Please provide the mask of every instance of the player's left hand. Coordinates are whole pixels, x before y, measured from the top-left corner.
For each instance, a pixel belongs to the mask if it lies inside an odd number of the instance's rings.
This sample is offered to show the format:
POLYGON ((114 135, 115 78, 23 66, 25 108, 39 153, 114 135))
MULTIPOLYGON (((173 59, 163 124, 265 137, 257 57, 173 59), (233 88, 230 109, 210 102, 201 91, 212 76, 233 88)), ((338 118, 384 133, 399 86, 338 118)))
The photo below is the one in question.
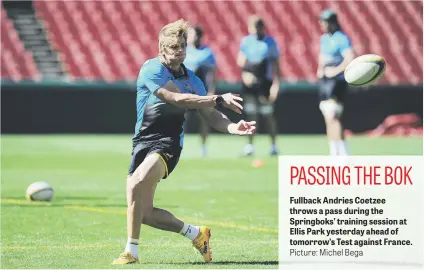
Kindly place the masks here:
POLYGON ((230 124, 228 128, 228 130, 230 134, 239 135, 251 135, 255 134, 256 130, 256 121, 253 121, 247 122, 243 120, 242 120, 237 123, 230 124))
POLYGON ((328 66, 330 67, 325 67, 324 70, 324 76, 327 78, 332 78, 338 75, 339 73, 336 67, 334 67, 328 66))

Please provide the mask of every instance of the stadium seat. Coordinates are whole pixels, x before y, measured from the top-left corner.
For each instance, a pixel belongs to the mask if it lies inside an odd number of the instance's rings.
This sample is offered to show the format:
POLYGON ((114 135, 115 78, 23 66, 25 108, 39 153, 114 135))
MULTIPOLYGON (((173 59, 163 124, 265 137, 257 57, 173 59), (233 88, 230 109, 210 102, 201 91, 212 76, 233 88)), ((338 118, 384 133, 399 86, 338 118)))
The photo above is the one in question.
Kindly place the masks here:
POLYGON ((37 70, 36 65, 32 56, 31 52, 26 50, 15 29, 12 23, 7 16, 6 12, 2 6, 0 11, 1 15, 1 46, 2 50, 1 57, 1 79, 5 78, 17 81, 28 79, 37 81, 41 79, 41 75, 37 70))
POLYGON ((240 81, 240 73, 235 62, 240 41, 247 31, 246 23, 249 14, 258 14, 264 18, 268 29, 276 38, 281 50, 282 75, 285 80, 292 81, 304 80, 315 81, 320 35, 318 20, 319 13, 326 8, 332 8, 338 12, 343 29, 351 38, 356 54, 376 53, 384 56, 388 64, 386 75, 378 82, 391 84, 402 83, 422 84, 422 2, 407 1, 366 2, 342 1, 324 2, 320 1, 308 2, 297 1, 293 2, 247 2, 219 1, 155 2, 151 1, 137 2, 126 1, 118 2, 67 2, 34 1, 38 16, 45 21, 51 40, 61 55, 68 72, 75 78, 104 79, 108 81, 126 80, 135 81, 143 61, 157 54, 157 34, 163 25, 180 18, 188 19, 191 23, 203 26, 205 31, 205 40, 214 50, 219 66, 218 75, 220 79, 230 82, 240 81))

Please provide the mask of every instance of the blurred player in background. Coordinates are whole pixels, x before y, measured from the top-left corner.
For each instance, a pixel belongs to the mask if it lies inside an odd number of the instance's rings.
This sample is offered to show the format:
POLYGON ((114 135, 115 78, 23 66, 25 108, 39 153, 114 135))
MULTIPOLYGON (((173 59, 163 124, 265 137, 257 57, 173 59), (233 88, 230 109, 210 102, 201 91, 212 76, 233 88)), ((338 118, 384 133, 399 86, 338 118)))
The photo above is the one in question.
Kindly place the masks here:
MULTIPOLYGON (((211 49, 207 46, 202 44, 203 30, 200 26, 194 26, 189 28, 188 33, 186 56, 184 63, 186 67, 194 72, 197 77, 199 77, 205 86, 208 95, 215 95, 216 77, 216 63, 214 55, 211 49)), ((207 155, 206 143, 209 127, 203 118, 204 117, 199 117, 200 123, 200 132, 202 143, 201 151, 203 156, 207 155)), ((200 116, 197 112, 197 110, 188 110, 186 121, 188 123, 194 114, 200 116)))
MULTIPOLYGON (((183 222, 166 210, 153 207, 153 201, 157 185, 160 180, 168 177, 177 165, 182 150, 184 139, 183 126, 187 109, 198 109, 207 122, 217 130, 226 133, 240 135, 252 135, 255 131, 255 123, 242 121, 234 124, 223 114, 214 108, 226 107, 240 114, 243 107, 238 103, 243 100, 238 96, 230 94, 206 96, 205 87, 198 77, 184 66, 183 62, 186 56, 188 22, 180 20, 163 27, 159 34, 159 56, 148 60, 144 63, 140 71, 137 82, 137 119, 133 141, 133 151, 127 179, 127 230, 128 240, 124 251, 112 264, 128 264, 139 263, 138 254, 138 247, 141 224, 145 224, 154 228, 181 234, 191 240, 193 245, 203 257, 206 263, 212 260, 210 244, 210 229, 205 226, 196 226, 183 222)), ((206 199, 199 193, 199 200, 206 199)))
MULTIPOLYGON (((249 35, 243 38, 241 42, 237 63, 242 72, 242 92, 244 100, 244 109, 249 121, 256 121, 258 114, 262 116, 265 121, 268 131, 271 137, 271 155, 278 155, 278 150, 276 140, 277 127, 274 115, 274 109, 273 105, 277 98, 280 84, 280 69, 279 60, 280 52, 277 44, 273 37, 266 35, 264 22, 259 16, 250 16, 248 22, 248 27, 249 35)), ((244 149, 244 155, 250 155, 254 154, 253 136, 249 136, 249 140, 244 149)))
POLYGON ((338 21, 337 14, 331 10, 324 10, 320 16, 320 24, 321 28, 324 33, 321 37, 320 42, 320 53, 318 63, 317 77, 320 79, 319 86, 319 93, 320 103, 319 107, 325 119, 327 136, 329 141, 331 155, 348 155, 348 148, 344 136, 344 128, 341 121, 344 107, 344 102, 348 87, 347 83, 344 78, 344 71, 350 61, 354 59, 355 55, 349 38, 342 30, 338 21))

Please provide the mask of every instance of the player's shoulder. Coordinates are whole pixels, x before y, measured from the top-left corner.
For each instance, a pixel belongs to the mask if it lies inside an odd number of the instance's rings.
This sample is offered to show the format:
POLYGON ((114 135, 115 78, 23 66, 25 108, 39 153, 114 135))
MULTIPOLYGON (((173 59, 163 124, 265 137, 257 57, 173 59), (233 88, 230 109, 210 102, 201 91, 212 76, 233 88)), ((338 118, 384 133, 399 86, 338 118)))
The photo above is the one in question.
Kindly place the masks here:
POLYGON ((195 52, 198 50, 193 46, 187 46, 186 51, 186 53, 189 53, 187 54, 195 52))
POLYGON ((167 70, 165 66, 161 64, 159 57, 155 57, 157 58, 153 58, 149 59, 145 62, 144 63, 142 67, 142 72, 147 73, 152 73, 154 74, 163 73, 167 70))
POLYGON ((251 34, 244 36, 243 36, 241 40, 241 42, 242 44, 250 42, 254 39, 253 35, 249 35, 251 34))
POLYGON ((199 48, 200 50, 209 52, 210 51, 211 52, 212 51, 211 47, 205 44, 206 45, 203 45, 199 48))
POLYGON ((272 36, 271 35, 267 35, 265 38, 265 41, 269 43, 274 43, 275 44, 276 43, 276 39, 272 36))
POLYGON ((337 31, 334 33, 334 37, 339 40, 345 41, 350 40, 349 36, 344 32, 342 31, 337 31))
POLYGON ((340 30, 336 31, 333 35, 336 37, 347 37, 347 34, 344 32, 340 30))
POLYGON ((207 45, 203 45, 201 48, 204 52, 205 54, 209 56, 213 56, 214 54, 214 53, 211 47, 207 45))
POLYGON ((268 46, 273 47, 278 47, 278 45, 276 40, 273 36, 269 35, 268 34, 265 38, 265 41, 268 46))
POLYGON ((330 37, 329 34, 325 33, 323 33, 320 37, 320 41, 323 42, 327 41, 329 38, 330 37))
POLYGON ((241 40, 244 41, 242 40, 246 40, 250 38, 251 38, 252 35, 246 35, 244 36, 243 36, 241 40))

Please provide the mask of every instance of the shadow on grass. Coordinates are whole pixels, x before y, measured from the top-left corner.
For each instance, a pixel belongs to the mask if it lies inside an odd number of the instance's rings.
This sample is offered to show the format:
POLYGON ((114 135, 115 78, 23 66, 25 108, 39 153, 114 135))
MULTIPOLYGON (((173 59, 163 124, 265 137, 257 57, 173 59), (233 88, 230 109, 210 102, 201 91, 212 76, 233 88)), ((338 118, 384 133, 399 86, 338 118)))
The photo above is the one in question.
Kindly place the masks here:
MULTIPOLYGON (((322 264, 341 265, 345 264, 366 265, 380 265, 401 266, 418 267, 422 267, 424 264, 412 263, 393 262, 371 261, 360 262, 356 261, 350 261, 352 262, 347 261, 343 263, 335 262, 310 261, 309 261, 307 262, 281 262, 282 265, 286 265, 307 264, 322 264)), ((233 265, 231 264, 238 265, 277 265, 280 263, 277 261, 216 261, 209 264, 212 265, 233 265)), ((182 265, 205 265, 205 262, 183 262, 181 263, 166 263, 171 265, 175 264, 182 265)))
MULTIPOLYGON (((216 261, 209 264, 214 265, 233 265, 231 264, 240 265, 278 265, 279 262, 277 261, 216 261)), ((203 262, 185 262, 183 263, 170 263, 170 264, 189 265, 205 265, 205 263, 203 262)))

